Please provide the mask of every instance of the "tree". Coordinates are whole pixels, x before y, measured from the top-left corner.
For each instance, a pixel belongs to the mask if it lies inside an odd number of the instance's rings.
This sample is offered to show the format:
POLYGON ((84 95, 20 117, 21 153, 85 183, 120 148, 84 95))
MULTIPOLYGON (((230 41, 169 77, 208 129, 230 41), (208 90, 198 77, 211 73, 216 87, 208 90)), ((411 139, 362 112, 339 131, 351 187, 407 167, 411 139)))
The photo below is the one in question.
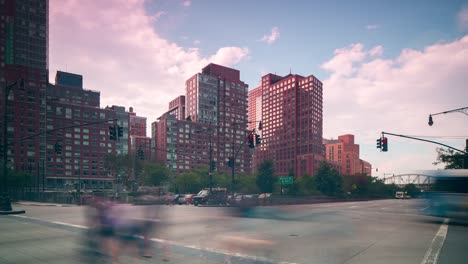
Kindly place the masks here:
POLYGON ((177 193, 198 193, 203 187, 201 183, 199 175, 196 174, 198 173, 191 172, 190 172, 178 175, 175 179, 175 187, 174 191, 177 193))
MULTIPOLYGON (((437 161, 433 162, 433 165, 445 164, 445 169, 459 169, 468 168, 468 162, 467 155, 465 155, 452 149, 436 148, 436 152, 438 153, 437 161)), ((468 151, 468 149, 465 149, 465 151, 468 151)))
POLYGON ((273 161, 269 160, 267 160, 260 164, 256 177, 256 184, 261 193, 272 193, 274 189, 275 181, 276 177, 274 176, 274 172, 273 161))
POLYGON ((241 193, 247 194, 258 193, 259 189, 256 183, 256 179, 257 178, 252 175, 244 174, 240 174, 242 175, 237 175, 237 190, 241 193))
POLYGON ((417 197, 420 193, 420 189, 416 187, 416 185, 411 183, 409 184, 407 184, 403 189, 406 193, 408 195, 412 197, 417 197))
POLYGON ((143 170, 142 177, 142 184, 145 186, 160 186, 169 180, 169 178, 170 172, 168 168, 162 164, 156 163, 145 163, 143 170))
POLYGON ((317 189, 316 185, 315 178, 309 175, 306 174, 302 176, 303 177, 299 180, 300 188, 300 193, 308 195, 316 194, 317 193, 317 189))
POLYGON ((326 195, 338 195, 342 194, 343 190, 343 179, 337 170, 333 168, 327 163, 323 162, 320 166, 316 173, 315 178, 316 185, 318 190, 322 193, 326 195))

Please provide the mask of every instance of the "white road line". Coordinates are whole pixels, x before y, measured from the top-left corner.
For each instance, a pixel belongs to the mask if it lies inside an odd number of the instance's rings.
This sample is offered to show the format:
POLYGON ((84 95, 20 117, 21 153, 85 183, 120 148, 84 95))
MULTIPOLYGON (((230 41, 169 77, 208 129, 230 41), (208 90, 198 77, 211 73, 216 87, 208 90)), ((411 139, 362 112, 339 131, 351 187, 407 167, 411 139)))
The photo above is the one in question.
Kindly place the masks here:
POLYGON ((437 264, 438 259, 440 251, 444 243, 448 230, 448 225, 449 219, 445 218, 438 231, 432 241, 430 247, 426 253, 421 263, 422 264, 437 264))
POLYGON ((383 210, 386 210, 388 208, 386 207, 383 207, 379 209, 383 210))
POLYGON ((360 206, 353 205, 355 206, 351 206, 348 208, 356 208, 360 206))
MULTIPOLYGON (((182 247, 192 249, 214 253, 222 254, 223 255, 237 257, 258 261, 262 261, 271 263, 286 264, 298 264, 292 262, 282 261, 278 261, 269 259, 262 257, 254 256, 238 253, 212 248, 205 248, 199 247, 195 245, 189 245, 173 241, 157 238, 151 238, 151 241, 182 247)), ((89 228, 85 226, 72 224, 63 222, 54 221, 49 223, 67 226, 84 229, 89 228)), ((47 221, 36 218, 20 215, 11 215, 15 217, 30 219, 46 222, 49 222, 47 221)), ((142 238, 141 236, 138 237, 142 238)))
POLYGON ((52 223, 62 225, 69 226, 77 228, 86 229, 88 229, 88 227, 80 225, 71 224, 62 222, 50 222, 52 223))

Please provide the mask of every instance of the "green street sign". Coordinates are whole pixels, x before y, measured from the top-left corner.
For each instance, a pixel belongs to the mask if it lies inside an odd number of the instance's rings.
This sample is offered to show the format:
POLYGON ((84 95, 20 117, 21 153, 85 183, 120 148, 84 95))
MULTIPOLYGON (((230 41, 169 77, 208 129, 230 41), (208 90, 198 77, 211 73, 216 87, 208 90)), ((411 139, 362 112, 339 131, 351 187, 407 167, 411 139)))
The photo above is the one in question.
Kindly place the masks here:
POLYGON ((288 184, 293 184, 293 177, 291 176, 288 176, 284 177, 279 177, 279 184, 283 185, 288 184))

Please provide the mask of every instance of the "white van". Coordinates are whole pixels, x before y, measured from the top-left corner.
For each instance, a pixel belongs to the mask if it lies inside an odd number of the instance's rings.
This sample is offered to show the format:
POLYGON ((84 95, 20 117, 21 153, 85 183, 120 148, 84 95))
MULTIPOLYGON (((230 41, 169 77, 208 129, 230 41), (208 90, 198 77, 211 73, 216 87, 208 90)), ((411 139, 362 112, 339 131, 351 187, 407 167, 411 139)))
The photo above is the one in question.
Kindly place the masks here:
POLYGON ((405 197, 404 192, 400 191, 397 191, 395 195, 395 198, 398 199, 404 199, 405 197))

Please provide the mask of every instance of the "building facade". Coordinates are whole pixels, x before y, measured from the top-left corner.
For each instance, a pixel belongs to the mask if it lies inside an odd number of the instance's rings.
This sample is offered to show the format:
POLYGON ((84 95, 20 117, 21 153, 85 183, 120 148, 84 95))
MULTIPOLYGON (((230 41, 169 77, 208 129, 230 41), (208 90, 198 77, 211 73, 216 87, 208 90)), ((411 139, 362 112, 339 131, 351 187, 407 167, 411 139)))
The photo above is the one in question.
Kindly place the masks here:
POLYGON ((256 147, 253 167, 257 168, 261 162, 272 159, 275 163, 275 172, 277 176, 285 176, 293 172, 297 177, 306 174, 313 175, 318 166, 324 159, 322 140, 322 129, 323 125, 322 116, 322 82, 312 75, 305 77, 295 74, 290 74, 284 77, 272 74, 262 76, 259 86, 249 92, 249 122, 261 120, 262 124, 261 136, 262 140, 260 145, 256 147))
POLYGON ((247 143, 247 100, 248 86, 240 80, 240 71, 215 64, 210 64, 202 69, 201 73, 197 73, 186 81, 185 110, 185 119, 174 114, 173 105, 169 106, 169 111, 160 117, 158 122, 153 127, 156 137, 157 159, 167 164, 178 173, 186 172, 209 164, 211 148, 211 156, 216 171, 229 173, 232 169, 227 166, 227 161, 235 156, 235 167, 236 173, 245 173, 251 170, 251 156, 247 143))
POLYGON ((116 112, 100 108, 100 92, 83 89, 80 75, 58 71, 56 77, 55 85, 51 84, 47 90, 47 108, 46 117, 48 134, 47 132, 46 187, 56 189, 77 189, 78 185, 82 189, 90 189, 111 188, 114 178, 111 171, 107 165, 106 157, 116 151, 116 141, 110 140, 109 135, 109 126, 113 126, 116 112), (57 151, 57 146, 61 146, 61 151, 57 151))
POLYGON ((360 159, 359 145, 355 143, 354 135, 347 134, 339 136, 337 140, 323 140, 326 147, 326 159, 332 161, 337 162, 341 164, 341 168, 340 173, 343 175, 353 175, 365 173, 371 175, 372 168, 370 163, 360 159))
POLYGON ((48 10, 49 6, 47 0, 6 0, 0 2, 0 115, 3 119, 0 123, 0 144, 4 144, 5 136, 7 140, 7 156, 2 155, 2 160, 6 158, 6 165, 9 170, 22 171, 33 176, 32 185, 39 188, 44 186, 46 175, 45 161, 46 157, 46 137, 45 133, 46 125, 46 91, 48 83, 48 10), (23 140, 26 136, 29 140, 23 140))

